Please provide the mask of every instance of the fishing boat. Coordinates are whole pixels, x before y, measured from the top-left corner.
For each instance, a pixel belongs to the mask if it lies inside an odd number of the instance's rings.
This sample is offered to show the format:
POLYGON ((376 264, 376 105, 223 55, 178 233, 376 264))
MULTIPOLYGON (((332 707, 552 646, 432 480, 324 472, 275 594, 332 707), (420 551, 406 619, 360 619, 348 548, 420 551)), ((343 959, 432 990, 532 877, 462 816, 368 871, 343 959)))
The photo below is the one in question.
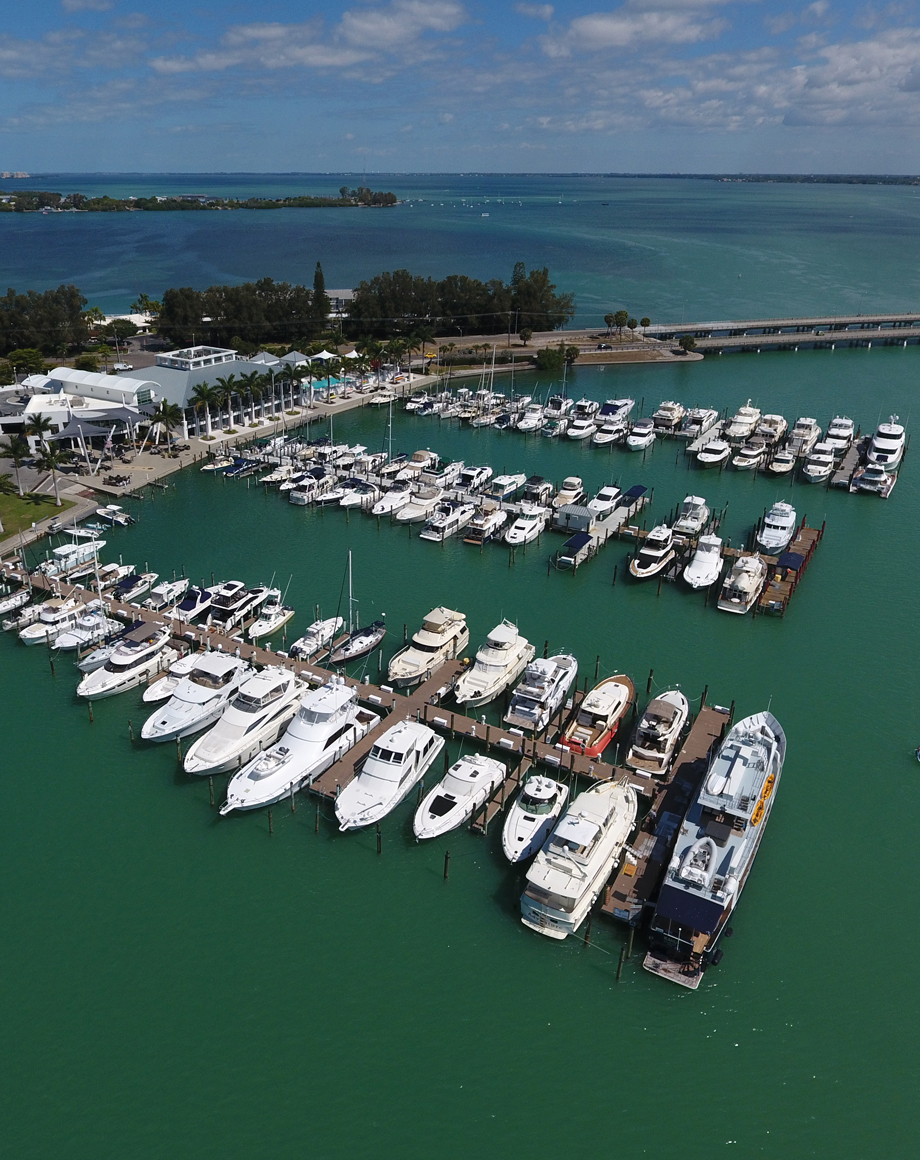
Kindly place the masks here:
POLYGON ((249 638, 253 641, 272 635, 278 631, 294 617, 295 609, 284 604, 284 597, 279 588, 270 588, 260 610, 258 619, 250 627, 248 631, 249 638))
POLYGON ((636 726, 625 762, 626 766, 643 776, 661 777, 666 774, 676 753, 681 735, 689 719, 690 709, 686 696, 679 690, 669 690, 650 701, 636 726))
POLYGON ((619 725, 628 712, 635 698, 635 688, 629 677, 619 674, 602 679, 582 700, 575 718, 561 738, 561 743, 564 748, 591 758, 599 758, 616 734, 619 725))
POLYGON ((436 486, 418 487, 410 500, 407 504, 396 509, 395 518, 397 522, 402 523, 420 522, 426 520, 444 496, 444 489, 436 486))
POLYGON ((713 428, 718 421, 719 413, 715 409, 698 407, 688 410, 681 422, 678 434, 682 437, 692 441, 705 434, 713 428))
POLYGON ((703 446, 696 454, 697 463, 703 468, 722 467, 731 458, 731 445, 720 439, 714 439, 703 446))
POLYGON ((110 526, 114 526, 127 527, 136 522, 133 516, 126 512, 121 505, 115 504, 111 504, 97 508, 94 514, 105 523, 110 526))
POLYGON ((527 860, 539 851, 552 829, 568 798, 568 787, 541 774, 532 774, 524 783, 509 809, 502 831, 502 849, 507 860, 513 864, 527 860))
POLYGON ((485 500, 478 505, 472 518, 467 526, 464 538, 464 542, 476 545, 480 545, 494 538, 500 538, 502 531, 509 519, 509 513, 501 507, 497 500, 485 500))
POLYGON ((677 432, 688 410, 682 404, 672 401, 663 401, 651 417, 655 431, 667 434, 677 432))
POLYGON ((294 642, 289 649, 289 656, 297 660, 309 661, 331 645, 336 635, 344 627, 344 618, 337 616, 332 618, 318 619, 309 626, 303 636, 294 642))
POLYGON ((437 542, 442 542, 463 530, 471 521, 476 511, 475 503, 446 500, 437 504, 429 516, 422 530, 419 534, 421 539, 437 542))
POLYGON ((358 628, 358 622, 355 611, 358 602, 353 595, 353 578, 352 553, 349 549, 348 558, 348 607, 349 611, 348 636, 331 654, 330 661, 333 665, 346 665, 371 653, 381 644, 386 632, 385 620, 378 619, 362 628, 358 628))
POLYGON ((709 587, 719 579, 722 569, 722 539, 714 533, 700 536, 693 556, 684 569, 683 576, 688 585, 695 589, 709 587))
POLYGON ((469 634, 465 614, 440 606, 432 610, 424 619, 422 626, 412 637, 409 643, 394 655, 388 665, 388 680, 397 687, 410 687, 428 679, 434 672, 449 660, 461 655, 468 646, 469 634))
POLYGON ((524 486, 527 481, 527 476, 523 473, 517 474, 502 474, 495 477, 485 489, 485 494, 488 498, 501 502, 506 502, 512 500, 524 486))
POLYGON ((646 970, 695 991, 705 969, 721 957, 718 945, 748 879, 775 801, 786 752, 786 737, 780 724, 770 712, 762 712, 743 719, 729 731, 683 818, 657 900, 650 928, 650 948, 643 964, 646 970))
POLYGON ((732 465, 737 470, 753 470, 761 466, 767 453, 767 445, 760 437, 753 436, 746 441, 732 458, 732 465))
POLYGON ((544 732, 555 715, 565 703, 569 690, 577 676, 577 660, 572 654, 559 654, 546 658, 537 658, 527 665, 523 677, 513 693, 509 707, 503 719, 509 725, 537 735, 544 732))
POLYGON ((198 654, 191 672, 179 682, 170 698, 150 715, 142 727, 141 736, 144 740, 160 742, 186 737, 210 727, 221 716, 226 705, 253 670, 248 664, 239 658, 216 652, 198 654))
POLYGON ((883 466, 868 464, 854 471, 848 490, 852 493, 860 491, 877 494, 882 498, 888 498, 895 486, 898 476, 897 472, 887 472, 883 466))
POLYGON ((660 524, 651 529, 641 544, 638 553, 630 560, 629 567, 630 574, 637 579, 648 579, 662 572, 676 556, 673 531, 667 524, 660 524))
POLYGON ((422 800, 413 818, 413 830, 416 838, 421 840, 439 837, 457 828, 472 817, 475 811, 485 804, 492 793, 507 777, 507 767, 495 759, 479 754, 460 757, 447 771, 444 776, 422 800))
POLYGON ((526 874, 527 885, 521 900, 522 922, 531 929, 556 940, 564 939, 581 925, 617 863, 636 821, 637 798, 635 789, 630 785, 610 780, 596 784, 573 799, 526 874))
POLYGON ((695 536, 699 534, 709 521, 711 512, 703 497, 689 495, 683 500, 673 527, 673 533, 688 536, 695 536))
POLYGON ((626 439, 626 450, 637 452, 647 450, 655 441, 657 432, 653 420, 649 418, 637 420, 626 439))
POLYGON ((778 556, 787 548, 795 533, 797 524, 797 512, 791 505, 783 501, 775 502, 766 514, 756 539, 757 545, 769 555, 778 556))
POLYGON ((380 716, 359 706, 357 689, 348 687, 342 677, 332 676, 324 685, 305 694, 296 713, 280 739, 241 768, 228 782, 225 801, 220 810, 222 817, 233 811, 260 808, 289 797, 314 780, 343 756, 372 729, 380 723, 380 716))
POLYGON ((90 700, 108 698, 140 685, 159 672, 167 669, 178 658, 175 649, 169 647, 170 629, 167 624, 159 622, 146 622, 123 635, 105 664, 84 676, 77 688, 77 695, 90 700))
POLYGON ((806 417, 800 417, 796 421, 789 435, 786 446, 791 451, 798 457, 802 458, 806 456, 821 437, 821 429, 814 418, 806 417))
POLYGON ((829 423, 824 441, 834 449, 835 456, 839 459, 849 448, 855 437, 855 425, 853 420, 847 417, 836 416, 829 423))
POLYGON ((787 474, 793 471, 797 461, 797 456, 794 450, 785 447, 777 451, 768 465, 768 470, 775 474, 787 474))
POLYGON ((826 483, 835 469, 836 463, 834 448, 825 442, 817 442, 806 457, 801 470, 801 474, 804 481, 810 483, 826 483))
POLYGON ((168 617, 186 623, 191 623, 209 609, 214 594, 218 589, 219 585, 212 588, 190 586, 180 601, 164 613, 168 617))
POLYGON ((201 467, 200 471, 206 473, 221 472, 233 465, 234 459, 229 456, 224 455, 215 457, 201 467))
POLYGON ((538 538, 546 527, 549 517, 549 510, 544 507, 532 504, 522 503, 518 514, 505 533, 505 540, 509 545, 516 546, 530 542, 538 538))
POLYGON ((595 519, 606 519, 620 504, 623 494, 621 489, 614 485, 606 485, 587 503, 587 507, 595 519))
POLYGON ((149 597, 143 603, 144 608, 153 611, 161 611, 174 605, 181 600, 189 587, 189 581, 186 577, 169 581, 164 581, 151 588, 149 597))
POLYGON ((760 409, 751 405, 752 400, 748 399, 747 403, 740 408, 728 423, 724 432, 725 439, 732 442, 738 442, 748 439, 754 432, 761 419, 761 413, 760 409))
POLYGON ((413 498, 413 490, 411 481, 405 480, 394 483, 392 487, 381 496, 371 509, 371 514, 375 516, 390 515, 411 502, 413 498))
POLYGON ((579 504, 587 498, 581 477, 571 476, 564 479, 561 487, 552 502, 552 508, 558 509, 568 505, 579 504))
POLYGON ((572 419, 565 433, 568 438, 577 441, 585 440, 592 437, 597 432, 597 425, 593 419, 586 417, 579 418, 577 417, 572 419))
POLYGON ((881 423, 872 438, 866 456, 868 465, 883 467, 886 472, 891 472, 897 469, 903 457, 906 444, 905 427, 898 422, 898 415, 892 415, 887 423, 881 423))
POLYGON ((520 634, 516 626, 507 620, 502 620, 489 634, 485 642, 477 651, 473 665, 459 677, 454 687, 454 695, 457 703, 473 708, 494 700, 518 678, 535 654, 535 647, 520 634))
POLYGON ((424 776, 444 747, 445 741, 429 727, 410 718, 393 726, 380 735, 356 777, 342 789, 334 805, 341 832, 376 824, 398 806, 424 776))
POLYGON ((723 585, 718 602, 718 609, 742 615, 748 613, 761 592, 767 575, 767 565, 759 555, 743 556, 736 559, 723 585))

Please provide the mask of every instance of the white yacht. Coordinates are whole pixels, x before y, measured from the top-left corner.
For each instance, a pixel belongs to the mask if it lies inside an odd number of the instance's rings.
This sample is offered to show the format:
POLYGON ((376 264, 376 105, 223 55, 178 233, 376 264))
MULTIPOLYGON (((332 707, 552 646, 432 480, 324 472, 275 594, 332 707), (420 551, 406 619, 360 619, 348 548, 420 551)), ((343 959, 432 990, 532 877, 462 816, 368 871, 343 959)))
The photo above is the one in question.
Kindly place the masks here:
POLYGON ((289 650, 289 654, 292 658, 305 661, 309 661, 319 653, 331 646, 337 634, 344 626, 344 619, 339 616, 315 621, 307 629, 303 636, 293 643, 289 650))
POLYGON ((703 497, 687 495, 682 503, 673 527, 674 533, 689 536, 699 535, 710 519, 710 510, 703 497))
POLYGON ((552 507, 558 509, 564 506, 582 503, 586 497, 581 477, 572 476, 565 478, 559 491, 552 501, 552 507))
POLYGON ((659 574, 676 556, 672 529, 667 524, 660 524, 651 529, 641 544, 637 555, 630 560, 629 567, 630 574, 637 579, 647 579, 659 574))
POLYGON ((371 510, 371 514, 375 516, 388 515, 393 513, 410 503, 413 497, 412 482, 407 480, 395 482, 392 487, 381 496, 371 510))
POLYGON ((366 511, 371 510, 381 497, 381 489, 374 484, 364 479, 358 478, 352 478, 344 484, 345 493, 339 501, 339 506, 345 508, 352 508, 356 507, 366 511))
POLYGON ((239 658, 213 652, 198 655, 195 665, 189 675, 181 680, 169 700, 154 711, 143 725, 141 735, 142 739, 160 742, 186 737, 209 727, 221 716, 226 705, 252 670, 250 666, 239 658))
POLYGON ((750 399, 742 406, 729 422, 724 433, 726 439, 730 441, 743 441, 752 435, 761 419, 761 413, 760 409, 751 405, 750 399))
POLYGON ((575 718, 561 739, 561 746, 590 758, 599 758, 617 732, 619 725, 635 700, 635 688, 630 678, 620 673, 603 679, 582 700, 575 718))
POLYGON ((604 423, 615 421, 625 421, 635 405, 635 400, 628 398, 609 399, 604 402, 597 413, 597 422, 604 423))
POLYGON ((761 466, 768 450, 765 441, 755 436, 746 441, 732 458, 732 465, 737 470, 753 470, 761 466))
POLYGON ((474 514, 467 527, 463 542, 480 545, 492 539, 501 539, 502 532, 509 519, 509 512, 503 509, 497 501, 491 500, 484 500, 478 505, 474 514))
POLYGON ((785 436, 788 430, 788 422, 783 416, 776 414, 768 414, 763 416, 756 428, 754 434, 763 440, 769 446, 777 446, 785 436))
POLYGON ((834 448, 826 442, 817 442, 806 457, 801 470, 803 480, 810 483, 826 483, 835 469, 836 464, 834 448))
POLYGON ((395 473, 396 481, 417 479, 421 472, 427 470, 435 468, 440 460, 438 454, 428 449, 415 451, 411 456, 395 473))
POLYGON ((163 674, 149 683, 142 696, 144 704, 153 704, 169 700, 184 679, 188 677, 195 667, 199 657, 204 654, 197 651, 191 651, 173 662, 163 674))
POLYGON ((351 782, 343 788, 335 802, 335 811, 342 832, 378 823, 400 804, 422 778, 444 747, 445 741, 429 727, 411 719, 396 724, 381 734, 371 749, 360 771, 351 782))
POLYGON ((599 426, 592 436, 592 446, 607 446, 625 440, 629 432, 628 422, 625 417, 620 419, 608 419, 599 426))
POLYGON ((418 487, 408 503, 397 508, 395 512, 396 522, 405 523, 425 521, 444 497, 444 489, 438 486, 418 487))
POLYGON ((570 689, 577 676, 577 660, 572 654, 560 654, 547 658, 537 658, 527 665, 523 677, 513 693, 509 707, 503 719, 508 725, 536 734, 544 732, 555 715, 565 703, 570 689))
POLYGON ((57 634, 73 627, 85 612, 86 607, 81 599, 74 598, 52 597, 44 602, 41 606, 36 620, 19 631, 19 640, 26 645, 46 644, 54 639, 57 634))
POLYGON ((169 608, 181 601, 189 587, 190 579, 184 578, 164 581, 154 586, 150 591, 149 597, 144 601, 142 606, 149 610, 158 612, 169 608))
POLYGON ((440 782, 423 798, 414 815, 413 828, 416 838, 420 840, 439 837, 455 829, 471 818, 475 810, 483 806, 492 793, 507 777, 507 767, 497 760, 478 754, 462 757, 449 768, 440 782))
POLYGON ((37 569, 46 576, 61 576, 82 565, 95 561, 106 541, 97 539, 88 539, 66 544, 52 549, 51 557, 40 564, 37 569))
POLYGON ((522 498, 522 504, 529 504, 544 507, 550 504, 555 492, 555 488, 552 482, 541 476, 532 475, 525 482, 522 498))
POLYGON ((784 447, 775 453, 768 466, 768 470, 775 474, 787 474, 793 471, 797 461, 796 452, 788 447, 784 447))
POLYGON ((241 768, 229 781, 221 814, 267 806, 287 797, 309 784, 337 761, 381 721, 377 714, 359 707, 357 688, 349 688, 341 677, 331 676, 326 684, 305 694, 298 710, 280 739, 241 768))
POLYGON ((764 518, 762 526, 757 535, 757 544, 766 553, 773 556, 778 556, 787 548, 795 533, 797 525, 797 512, 791 505, 783 501, 778 501, 769 509, 764 518))
POLYGON ((90 587, 100 592, 104 592, 112 588, 127 576, 133 574, 136 570, 135 566, 112 563, 98 567, 98 574, 91 582, 90 587))
POLYGON ((573 410, 575 404, 575 400, 559 395, 550 397, 544 409, 544 416, 549 420, 567 418, 573 410))
POLYGON ((530 404, 525 409, 517 424, 517 431, 532 432, 539 431, 544 422, 544 418, 543 407, 538 404, 530 404))
POLYGON ((543 775, 532 774, 526 781, 509 809, 503 828, 502 837, 503 853, 509 862, 514 863, 525 861, 538 852, 552 829, 568 797, 568 787, 543 775))
POLYGON ((829 423, 825 437, 825 442, 834 448, 835 456, 839 458, 848 450, 855 436, 855 425, 853 420, 847 417, 837 416, 829 423))
POLYGON ((632 786, 610 780, 595 784, 574 799, 540 851, 526 876, 527 886, 521 900, 522 922, 529 928, 559 941, 578 929, 610 876, 635 825, 637 810, 636 791, 632 786))
POLYGON ((598 428, 594 420, 590 418, 585 417, 581 418, 574 418, 569 425, 565 433, 568 438, 574 440, 578 441, 590 438, 595 434, 598 428))
POLYGON ((177 652, 169 646, 170 630, 168 624, 156 622, 143 623, 122 636, 105 665, 87 674, 77 687, 76 694, 90 700, 107 698, 137 686, 156 674, 168 668, 177 658, 177 652))
POLYGON ((722 546, 722 539, 714 533, 700 536, 694 555, 684 569, 683 574, 684 579, 693 589, 708 588, 720 578, 723 563, 721 554, 722 546))
POLYGON ((523 473, 499 474, 489 484, 485 491, 486 497, 501 502, 511 501, 523 487, 527 481, 527 476, 523 473))
POLYGON ((849 486, 849 491, 853 493, 861 491, 878 494, 882 498, 888 498, 897 482, 898 472, 887 472, 883 466, 868 464, 855 470, 849 486))
POLYGON ((494 469, 490 466, 472 466, 464 467, 459 476, 456 485, 457 489, 472 493, 477 492, 485 486, 492 477, 494 469))
POLYGON ((424 618, 422 627, 414 634, 408 645, 395 654, 389 663, 388 676, 389 682, 397 687, 408 687, 426 680, 447 661, 463 654, 469 643, 469 634, 465 614, 442 607, 437 607, 424 618))
POLYGON ((516 626, 504 619, 489 634, 484 644, 478 649, 473 666, 461 675, 455 684, 454 693, 457 703, 473 708, 493 700, 516 680, 535 655, 535 646, 521 636, 516 626))
POLYGON ((720 467, 727 463, 731 456, 731 445, 720 439, 714 439, 703 446, 696 454, 697 463, 703 468, 720 467))
POLYGON ((208 624, 214 625, 226 632, 230 631, 240 624, 257 609, 267 597, 269 590, 265 587, 249 589, 241 581, 231 581, 223 584, 213 596, 207 620, 208 624))
POLYGON ((872 438, 867 454, 867 463, 872 466, 882 466, 887 473, 896 470, 903 458, 906 442, 904 426, 900 425, 897 415, 892 415, 887 423, 881 424, 872 438))
POLYGON ((547 508, 533 504, 522 503, 519 513, 505 534, 505 541, 511 545, 521 545, 537 539, 545 529, 549 518, 549 512, 547 508))
POLYGON ((124 627, 122 623, 107 616, 104 607, 93 607, 87 604, 86 611, 71 627, 60 632, 51 641, 50 646, 53 651, 71 651, 80 650, 107 640, 121 633, 124 627))
POLYGON ((0 615, 4 615, 10 612, 16 611, 23 608, 29 604, 32 598, 32 590, 28 587, 24 587, 13 593, 0 598, 0 615))
POLYGON ((744 615, 749 611, 760 594, 767 576, 767 565, 758 555, 740 557, 736 559, 723 585, 718 602, 718 608, 723 611, 744 615))
POLYGON ((625 759, 625 765, 643 776, 662 776, 666 774, 675 756, 681 735, 689 719, 690 709, 686 696, 679 690, 669 690, 654 699, 648 704, 635 729, 630 748, 625 759))
POLYGON ((649 418, 637 420, 626 439, 626 446, 629 451, 644 451, 654 443, 656 438, 656 430, 653 420, 649 418))
POLYGON ((815 419, 807 417, 799 417, 789 435, 786 446, 791 451, 798 457, 806 456, 821 436, 821 430, 815 419))
POLYGON ((293 607, 288 606, 283 603, 283 596, 279 588, 271 588, 264 602, 261 607, 258 619, 250 627, 248 631, 249 638, 253 641, 273 634, 278 631, 294 617, 295 611, 293 607))
POLYGON ((588 509, 596 519, 603 519, 610 515, 620 503, 622 496, 622 490, 616 485, 605 485, 587 504, 588 509))
POLYGON ((204 776, 237 770, 263 749, 276 741, 294 714, 306 687, 289 669, 271 665, 245 680, 212 729, 193 743, 185 757, 184 768, 187 773, 204 776))
POLYGON ((127 603, 135 603, 146 593, 150 591, 158 579, 158 574, 154 572, 133 573, 125 577, 116 584, 111 594, 111 599, 116 602, 127 603))
POLYGON ((460 532, 469 524, 476 512, 476 505, 471 502, 442 501, 433 509, 420 533, 420 538, 436 542, 442 542, 460 532))
POLYGON ((655 430, 666 433, 672 433, 678 430, 688 410, 682 404, 672 401, 663 401, 652 416, 652 420, 655 430))
POLYGON ((719 414, 717 410, 710 408, 693 408, 686 413, 681 423, 679 433, 683 437, 692 441, 705 434, 713 428, 718 421, 719 414))

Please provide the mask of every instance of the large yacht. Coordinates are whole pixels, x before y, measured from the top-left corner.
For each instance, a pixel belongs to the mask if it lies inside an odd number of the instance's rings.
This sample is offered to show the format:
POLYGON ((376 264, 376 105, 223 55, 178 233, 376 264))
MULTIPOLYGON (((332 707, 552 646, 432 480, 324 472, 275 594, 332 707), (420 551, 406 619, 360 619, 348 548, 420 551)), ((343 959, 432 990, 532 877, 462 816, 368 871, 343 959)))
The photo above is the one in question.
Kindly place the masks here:
POLYGON ((526 407, 522 415, 517 424, 517 430, 524 432, 534 432, 539 430, 543 425, 545 419, 543 406, 532 403, 526 407))
POLYGON ((167 617, 186 623, 190 623, 209 610, 216 587, 212 588, 190 586, 180 601, 164 613, 167 617))
POLYGON ((472 466, 464 467, 457 480, 456 486, 457 490, 462 490, 469 493, 478 492, 486 485, 493 475, 493 470, 492 466, 472 466))
POLYGON ((687 495, 682 503, 673 526, 674 534, 689 536, 696 536, 703 530, 710 518, 710 510, 703 497, 687 495))
POLYGON ((536 734, 542 733, 565 701, 569 690, 577 676, 577 659, 569 654, 559 654, 548 658, 538 658, 529 663, 519 684, 514 691, 508 710, 503 719, 507 724, 536 734))
POLYGON ((630 574, 637 579, 646 579, 657 575, 673 560, 676 554, 672 529, 664 524, 660 524, 650 530, 644 539, 637 555, 630 560, 629 567, 630 574))
POLYGON ((761 412, 759 408, 751 405, 752 400, 748 399, 747 403, 741 407, 728 423, 725 429, 724 435, 727 440, 734 441, 743 441, 752 435, 761 419, 761 412))
POLYGON ((672 401, 663 401, 651 417, 655 430, 665 433, 672 433, 678 430, 688 410, 682 404, 672 401))
POLYGON ((758 554, 751 556, 744 556, 736 559, 722 587, 718 602, 718 608, 723 611, 744 615, 749 611, 760 594, 767 576, 767 565, 758 554))
POLYGON ((644 961, 645 969, 691 989, 697 989, 705 966, 721 957, 716 948, 747 880, 764 833, 776 795, 784 761, 787 738, 773 714, 764 711, 741 721, 730 730, 683 819, 658 898, 650 929, 650 949, 644 961))
POLYGON ((53 640, 60 633, 73 627, 85 613, 86 607, 81 600, 74 598, 53 597, 44 602, 35 621, 20 630, 18 635, 21 642, 26 645, 45 644, 53 640))
POLYGON ((801 470, 802 478, 808 483, 826 483, 836 467, 835 457, 835 449, 829 444, 825 442, 817 442, 806 457, 801 470))
POLYGON ((777 501, 766 514, 760 530, 757 535, 757 544, 767 554, 777 556, 787 548, 795 533, 797 525, 797 512, 791 505, 783 501, 777 501))
POLYGON ((805 457, 819 439, 821 435, 821 429, 814 418, 806 417, 800 417, 796 421, 786 442, 786 448, 799 457, 805 457))
POLYGON ((718 411, 711 408, 693 408, 687 412, 680 424, 679 435, 692 441, 703 435, 712 429, 718 421, 718 411))
POLYGON ((559 941, 578 929, 609 877, 635 824, 637 809, 636 791, 632 786, 610 780, 593 785, 574 799, 538 854, 526 877, 527 885, 521 900, 522 922, 529 928, 559 941))
POLYGON ((250 666, 239 658, 215 652, 199 654, 190 674, 181 680, 167 702, 152 713, 142 727, 141 737, 146 740, 161 742, 189 736, 209 727, 220 717, 226 705, 252 670, 250 666))
POLYGON ((474 812, 486 802, 494 789, 501 785, 507 775, 507 767, 499 761, 480 754, 474 754, 460 758, 449 768, 442 779, 419 804, 413 819, 413 829, 417 840, 438 837, 455 829, 471 818, 474 812))
POLYGON ((881 424, 873 436, 867 454, 867 461, 870 465, 883 467, 886 472, 894 471, 899 466, 905 450, 905 429, 898 421, 898 415, 892 415, 887 423, 881 424))
POLYGON ((840 458, 848 449, 852 443, 855 435, 855 424, 853 420, 847 417, 836 416, 829 424, 825 436, 825 442, 834 448, 835 457, 840 458))
POLYGON ((425 618, 422 627, 414 634, 409 644, 395 654, 389 663, 388 672, 389 681, 397 687, 408 687, 424 681, 446 662, 462 654, 469 644, 469 633, 465 614, 442 607, 434 608, 425 618))
POLYGON ((382 733, 372 747, 360 771, 350 783, 343 788, 335 802, 335 811, 342 832, 378 823, 400 804, 428 770, 444 747, 445 741, 429 727, 410 719, 398 723, 382 733))
POLYGON ((221 586, 213 596, 207 622, 225 631, 229 631, 239 625, 261 605, 268 595, 269 590, 266 586, 249 589, 241 581, 229 581, 221 586))
POLYGON ((511 545, 521 545, 537 539, 545 529, 549 516, 549 512, 547 508, 533 504, 522 503, 518 515, 505 533, 505 541, 511 545))
POLYGON ((359 707, 357 688, 347 686, 341 677, 331 676, 326 684, 306 694, 282 737, 239 770, 229 781, 221 814, 267 806, 289 796, 311 782, 339 759, 381 721, 377 714, 359 707))
POLYGON ((716 582, 721 575, 722 565, 722 539, 714 534, 706 534, 699 537, 695 552, 689 563, 685 567, 683 573, 684 580, 694 589, 706 588, 716 582))
POLYGON ((756 428, 754 434, 760 438, 769 446, 778 445, 788 431, 788 422, 783 416, 776 414, 768 414, 763 416, 756 428))
POLYGON ((159 672, 167 669, 177 657, 176 651, 169 646, 170 628, 166 623, 148 622, 140 625, 120 638, 118 644, 104 665, 87 674, 77 687, 77 694, 90 700, 107 698, 137 686, 159 672))
POLYGON ((635 698, 634 682, 626 675, 614 675, 604 679, 583 698, 574 720, 561 739, 561 744, 567 748, 590 758, 598 758, 616 734, 619 725, 628 712, 635 698))
POLYGON ((436 542, 442 542, 466 528, 476 513, 476 505, 471 502, 459 502, 448 500, 437 504, 429 516, 420 534, 420 538, 436 542))
POLYGON ((184 768, 187 773, 203 776, 237 770, 265 747, 275 742, 295 712, 305 687, 292 671, 271 665, 245 680, 236 695, 225 708, 221 717, 211 730, 194 742, 185 757, 184 768))
POLYGON ((675 755, 682 732, 689 718, 689 703, 685 695, 679 690, 669 690, 649 702, 636 727, 625 761, 626 766, 645 776, 662 776, 666 774, 675 755))
POLYGON ((552 829, 567 799, 569 790, 566 785, 539 774, 533 774, 528 777, 508 811, 502 832, 502 847, 506 858, 512 863, 523 862, 538 852, 552 829))
POLYGON ((587 417, 574 418, 569 425, 565 433, 568 438, 577 441, 584 440, 590 438, 597 432, 598 428, 594 419, 587 417))
POLYGON ((478 649, 473 666, 459 677, 454 688, 454 694, 457 702, 473 708, 491 701, 506 689, 518 678, 535 654, 534 645, 521 636, 516 626, 504 619, 489 634, 484 644, 478 649))

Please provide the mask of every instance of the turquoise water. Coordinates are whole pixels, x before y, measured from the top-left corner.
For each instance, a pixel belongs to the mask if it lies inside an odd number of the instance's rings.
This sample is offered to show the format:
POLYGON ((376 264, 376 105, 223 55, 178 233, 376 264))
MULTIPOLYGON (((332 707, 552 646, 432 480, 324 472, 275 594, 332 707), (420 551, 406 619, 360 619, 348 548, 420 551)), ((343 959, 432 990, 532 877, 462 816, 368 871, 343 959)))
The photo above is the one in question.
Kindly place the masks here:
MULTIPOLYGON (((393 442, 407 451, 422 446, 502 469, 653 485, 652 520, 692 491, 727 509, 724 533, 738 543, 771 501, 784 497, 827 532, 785 619, 725 617, 679 585, 630 584, 621 579, 627 546, 613 543, 575 575, 546 571, 553 535, 515 559, 498 546, 435 545, 368 517, 299 509, 253 486, 185 471, 168 491, 135 505, 138 526, 109 534, 109 552, 168 573, 288 582, 301 631, 319 602, 327 616, 337 607, 349 547, 363 618, 387 612, 389 655, 431 606, 444 602, 468 613, 473 647, 504 614, 538 645, 574 650, 585 674, 626 670, 642 691, 650 668, 657 688, 679 683, 694 700, 708 683, 711 702, 737 702, 738 717, 770 705, 788 733, 788 759, 766 839, 738 909, 724 959, 693 995, 641 971, 642 940, 616 983, 623 929, 595 921, 590 948, 529 934, 517 919, 518 876, 501 859, 498 828, 483 840, 462 832, 423 846, 411 840, 411 801, 385 822, 380 858, 372 834, 338 835, 325 807, 316 833, 314 802, 275 808, 272 838, 265 813, 217 820, 206 786, 178 771, 174 747, 129 742, 144 716, 137 692, 97 704, 92 725, 65 663, 52 678, 45 652, 0 639, 0 703, 4 708, 4 807, 0 812, 0 976, 5 986, 0 1031, 6 1049, 0 1108, 9 1154, 18 1158, 313 1156, 335 1158, 595 1155, 912 1157, 916 1052, 914 1044, 918 793, 915 639, 909 621, 918 557, 910 516, 919 499, 912 455, 889 502, 746 474, 691 471, 672 442, 641 456, 399 415, 393 442), (445 849, 451 849, 450 881, 441 876, 445 849)), ((916 351, 885 349, 727 357, 658 367, 576 369, 573 391, 599 398, 624 395, 734 408, 748 398, 785 416, 850 414, 866 429, 893 410, 907 418, 917 390, 916 351)), ((385 415, 362 411, 336 421, 336 437, 381 446, 385 415)))

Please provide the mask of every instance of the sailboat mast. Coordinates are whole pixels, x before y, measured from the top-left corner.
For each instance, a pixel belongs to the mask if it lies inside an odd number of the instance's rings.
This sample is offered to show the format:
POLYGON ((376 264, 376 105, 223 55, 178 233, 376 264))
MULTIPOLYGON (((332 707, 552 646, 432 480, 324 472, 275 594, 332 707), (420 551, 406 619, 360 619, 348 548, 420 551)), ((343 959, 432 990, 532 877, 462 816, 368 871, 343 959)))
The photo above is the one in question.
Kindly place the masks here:
POLYGON ((349 634, 353 634, 355 627, 353 613, 353 597, 352 574, 352 551, 349 549, 348 558, 349 584, 349 634))

